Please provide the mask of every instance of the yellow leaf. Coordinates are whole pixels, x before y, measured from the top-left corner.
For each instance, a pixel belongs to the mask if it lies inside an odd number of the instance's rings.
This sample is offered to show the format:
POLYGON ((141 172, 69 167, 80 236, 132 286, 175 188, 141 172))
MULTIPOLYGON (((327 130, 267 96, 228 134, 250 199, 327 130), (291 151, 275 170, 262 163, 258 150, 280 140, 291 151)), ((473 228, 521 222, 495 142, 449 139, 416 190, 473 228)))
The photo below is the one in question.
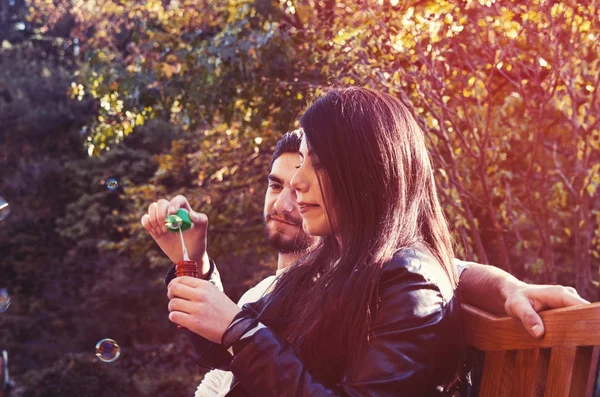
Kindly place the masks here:
POLYGON ((258 59, 256 51, 254 47, 250 47, 250 49, 248 51, 248 55, 249 55, 255 60, 257 60, 258 59))
POLYGON ((144 117, 140 114, 138 114, 135 119, 135 125, 143 125, 144 123, 144 117))
POLYGON ((591 23, 589 20, 587 21, 583 21, 580 26, 579 29, 579 31, 583 33, 584 32, 588 32, 590 31, 591 23))
POLYGON ((586 188, 588 193, 590 197, 594 196, 594 194, 596 190, 596 186, 592 184, 588 184, 586 188))
POLYGON ((564 230, 565 234, 569 237, 571 237, 572 234, 570 229, 568 228, 564 228, 564 230))
POLYGON ((162 63, 161 65, 161 69, 164 74, 167 78, 171 78, 173 74, 179 73, 181 70, 181 64, 171 65, 167 63, 162 63))

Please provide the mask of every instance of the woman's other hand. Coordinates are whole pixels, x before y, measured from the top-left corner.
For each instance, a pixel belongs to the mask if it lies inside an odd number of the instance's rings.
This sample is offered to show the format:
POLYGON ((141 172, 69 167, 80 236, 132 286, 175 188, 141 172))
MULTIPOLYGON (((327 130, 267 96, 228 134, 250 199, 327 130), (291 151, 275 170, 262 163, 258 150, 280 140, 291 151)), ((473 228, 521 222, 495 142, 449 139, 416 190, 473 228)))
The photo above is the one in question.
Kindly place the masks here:
POLYGON ((168 286, 168 297, 170 301, 168 307, 170 312, 169 316, 170 320, 215 343, 221 343, 222 337, 234 318, 241 310, 236 304, 210 282, 196 278, 184 276, 173 279, 168 286))

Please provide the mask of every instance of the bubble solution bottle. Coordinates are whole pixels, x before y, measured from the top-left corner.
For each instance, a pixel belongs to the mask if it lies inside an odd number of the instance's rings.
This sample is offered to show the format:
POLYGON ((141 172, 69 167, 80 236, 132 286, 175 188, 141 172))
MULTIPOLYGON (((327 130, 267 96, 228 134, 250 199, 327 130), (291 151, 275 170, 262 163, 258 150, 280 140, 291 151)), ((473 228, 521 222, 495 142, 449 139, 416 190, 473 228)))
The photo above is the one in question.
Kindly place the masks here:
MULTIPOLYGON (((181 239, 183 254, 183 260, 179 261, 175 263, 175 277, 187 276, 197 278, 199 277, 197 263, 189 259, 183 236, 183 232, 191 227, 191 221, 189 213, 186 209, 179 209, 176 214, 167 216, 166 223, 168 230, 175 232, 179 232, 181 239)), ((182 329, 186 327, 178 325, 178 329, 182 329)))

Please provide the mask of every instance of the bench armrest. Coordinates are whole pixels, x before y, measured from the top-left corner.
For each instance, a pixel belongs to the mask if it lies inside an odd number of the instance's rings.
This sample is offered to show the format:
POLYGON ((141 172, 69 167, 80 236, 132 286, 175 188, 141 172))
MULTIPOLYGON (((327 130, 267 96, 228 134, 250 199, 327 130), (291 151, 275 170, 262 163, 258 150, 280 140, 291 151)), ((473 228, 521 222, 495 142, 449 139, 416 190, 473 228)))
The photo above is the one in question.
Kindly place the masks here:
POLYGON ((483 351, 494 351, 558 347, 589 346, 600 346, 600 302, 545 311, 539 313, 545 327, 545 335, 540 339, 535 339, 528 333, 520 322, 509 317, 499 317, 464 303, 462 305, 462 314, 467 344, 483 351))

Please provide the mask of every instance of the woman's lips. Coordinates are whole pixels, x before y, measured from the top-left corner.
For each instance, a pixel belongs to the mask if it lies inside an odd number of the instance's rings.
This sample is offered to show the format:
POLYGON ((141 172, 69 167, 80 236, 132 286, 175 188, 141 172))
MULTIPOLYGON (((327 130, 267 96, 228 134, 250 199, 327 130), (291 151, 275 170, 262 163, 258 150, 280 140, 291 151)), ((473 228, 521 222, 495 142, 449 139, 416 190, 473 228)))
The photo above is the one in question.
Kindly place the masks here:
POLYGON ((313 204, 299 204, 299 211, 302 215, 303 214, 309 211, 318 207, 319 207, 319 205, 313 204))

